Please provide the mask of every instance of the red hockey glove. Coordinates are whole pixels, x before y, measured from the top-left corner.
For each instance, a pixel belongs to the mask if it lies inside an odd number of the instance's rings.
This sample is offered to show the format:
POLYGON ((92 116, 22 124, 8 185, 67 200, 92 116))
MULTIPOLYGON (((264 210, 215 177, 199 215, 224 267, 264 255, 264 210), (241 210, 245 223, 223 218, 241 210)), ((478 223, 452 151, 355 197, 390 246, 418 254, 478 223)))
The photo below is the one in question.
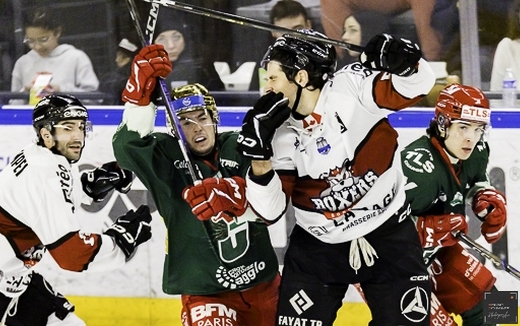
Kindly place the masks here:
POLYGON ((172 70, 172 65, 163 46, 154 44, 147 46, 140 51, 134 58, 132 65, 131 75, 128 80, 122 94, 122 98, 123 102, 128 102, 136 105, 143 106, 150 104, 150 96, 155 88, 156 84, 156 78, 159 77, 165 78, 172 70))
POLYGON ((196 215, 198 219, 203 221, 213 217, 213 221, 217 222, 221 218, 229 220, 234 216, 241 216, 245 211, 247 207, 247 203, 245 195, 245 189, 246 185, 244 179, 240 177, 233 177, 231 178, 209 178, 205 179, 198 185, 186 187, 183 192, 183 197, 192 208, 192 212, 196 215))
POLYGON ((485 189, 477 192, 473 198, 472 209, 476 216, 483 221, 481 228, 481 232, 488 243, 494 243, 499 240, 503 233, 504 233, 507 220, 507 212, 506 199, 502 193, 493 189, 485 189))
POLYGON ((403 38, 397 39, 388 34, 377 34, 369 40, 360 56, 360 61, 362 65, 370 69, 384 71, 401 76, 407 77, 413 74, 417 71, 419 61, 422 55, 420 48, 417 44, 409 40, 403 38))
POLYGON ((426 248, 442 246, 441 247, 451 246, 457 243, 458 241, 452 234, 453 231, 459 230, 465 233, 468 233, 468 225, 464 216, 460 214, 445 214, 441 215, 431 215, 418 218, 417 227, 422 247, 426 248))

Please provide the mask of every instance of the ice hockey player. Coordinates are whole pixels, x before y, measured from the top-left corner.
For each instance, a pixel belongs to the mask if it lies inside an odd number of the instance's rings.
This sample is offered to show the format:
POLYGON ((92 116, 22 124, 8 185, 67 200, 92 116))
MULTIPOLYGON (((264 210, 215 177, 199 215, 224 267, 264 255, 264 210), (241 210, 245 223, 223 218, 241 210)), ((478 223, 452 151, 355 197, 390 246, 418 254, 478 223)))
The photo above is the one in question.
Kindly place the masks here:
MULTIPOLYGON (((482 221, 481 232, 485 240, 490 244, 499 240, 505 230, 507 218, 506 197, 491 185, 487 172, 489 156, 489 147, 484 137, 486 129, 489 125, 491 113, 489 101, 481 90, 472 86, 452 84, 444 88, 439 94, 435 108, 435 115, 426 131, 427 135, 422 136, 404 148, 401 153, 403 170, 407 180, 406 194, 418 232, 432 279, 432 291, 443 306, 436 310, 445 308, 449 313, 461 315, 464 326, 483 325, 483 304, 484 292, 494 289, 495 278, 489 270, 459 244, 453 232, 459 231, 467 233, 468 229, 465 210, 467 202, 471 204, 474 213, 482 221)), ((432 323, 436 318, 439 325, 443 318, 436 315, 436 311, 432 310, 432 323)))
POLYGON ((256 216, 248 206, 245 196, 245 174, 250 165, 249 159, 242 157, 236 150, 237 132, 217 132, 219 113, 214 99, 203 85, 196 83, 174 88, 171 93, 172 104, 184 137, 185 151, 190 154, 197 175, 191 177, 188 167, 190 163, 184 156, 177 138, 165 132, 153 132, 157 106, 149 99, 155 86, 156 76, 164 77, 171 71, 170 60, 161 45, 152 45, 142 49, 135 58, 132 73, 122 97, 126 103, 122 122, 113 139, 114 153, 119 164, 135 173, 151 193, 167 229, 167 244, 163 275, 163 291, 168 294, 181 294, 183 326, 214 325, 247 326, 270 326, 274 324, 280 278, 277 258, 271 244, 266 224, 256 216), (194 177, 201 180, 194 186, 194 177))
MULTIPOLYGON (((335 74, 336 57, 334 48, 326 43, 288 35, 279 38, 267 50, 264 61, 267 72, 267 92, 245 116, 237 147, 242 154, 253 159, 251 169, 247 176, 247 197, 254 210, 268 221, 274 222, 285 212, 288 197, 292 200, 297 223, 292 232, 284 263, 277 316, 277 325, 295 325, 294 320, 311 325, 332 325, 350 283, 361 283, 372 317, 371 325, 429 325, 429 306, 430 286, 418 236, 405 201, 404 180, 397 150, 397 132, 390 126, 387 115, 412 105, 429 92, 436 79, 427 62, 422 59, 419 47, 408 40, 395 38, 381 33, 369 41, 360 57, 361 61, 344 67, 335 74)), ((321 33, 303 30, 307 34, 325 38, 321 33)))
POLYGON ((24 147, 0 174, 0 324, 41 326, 48 325, 86 325, 74 312, 74 306, 52 288, 39 273, 34 272, 33 268, 47 251, 62 269, 75 272, 92 271, 104 271, 119 268, 129 259, 139 245, 151 238, 150 221, 151 217, 148 206, 141 206, 135 211, 131 210, 120 218, 102 234, 85 233, 81 229, 79 220, 75 212, 83 197, 82 189, 96 201, 100 201, 114 188, 122 193, 128 191, 132 182, 132 173, 121 169, 113 161, 82 175, 83 187, 77 187, 78 180, 74 180, 74 175, 79 174, 75 164, 81 157, 87 131, 91 129, 87 110, 75 96, 54 94, 45 97, 38 102, 33 111, 33 125, 37 135, 37 142, 24 147))

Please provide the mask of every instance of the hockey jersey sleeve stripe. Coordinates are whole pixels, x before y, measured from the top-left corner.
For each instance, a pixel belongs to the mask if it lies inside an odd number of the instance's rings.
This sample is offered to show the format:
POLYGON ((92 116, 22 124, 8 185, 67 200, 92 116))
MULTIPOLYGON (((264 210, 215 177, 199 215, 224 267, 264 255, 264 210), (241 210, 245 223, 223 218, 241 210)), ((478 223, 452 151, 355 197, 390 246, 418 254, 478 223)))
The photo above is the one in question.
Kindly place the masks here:
POLYGON ((360 144, 356 150, 352 167, 354 175, 359 176, 366 174, 369 169, 374 171, 379 176, 389 169, 391 166, 398 147, 397 137, 398 137, 397 131, 391 126, 387 118, 384 118, 377 123, 369 132, 364 140, 360 144))
POLYGON ((394 111, 398 111, 411 106, 415 104, 421 100, 423 96, 417 96, 413 98, 408 98, 400 94, 394 87, 392 80, 393 76, 389 74, 384 72, 380 72, 373 82, 373 97, 374 101, 380 108, 387 109, 394 111))
POLYGON ((93 261, 101 246, 102 242, 101 237, 96 234, 88 234, 77 232, 71 232, 53 243, 46 246, 52 256, 61 268, 69 271, 80 272, 88 269, 88 265, 93 261))
POLYGON ((41 243, 41 242, 37 235, 27 226, 15 218, 1 207, 0 208, 0 234, 4 235, 11 245, 16 254, 19 255, 32 247, 37 245, 41 243))

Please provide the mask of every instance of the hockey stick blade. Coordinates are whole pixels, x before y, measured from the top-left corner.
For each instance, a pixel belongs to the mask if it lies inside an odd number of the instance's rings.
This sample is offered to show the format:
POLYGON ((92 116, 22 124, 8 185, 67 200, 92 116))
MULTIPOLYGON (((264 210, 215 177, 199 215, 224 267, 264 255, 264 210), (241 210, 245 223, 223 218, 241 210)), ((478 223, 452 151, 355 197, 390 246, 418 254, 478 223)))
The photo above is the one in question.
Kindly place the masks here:
MULTIPOLYGON (((171 122, 171 131, 177 140, 184 159, 187 163, 188 172, 192 178, 194 183, 197 183, 202 177, 195 170, 194 164, 186 147, 185 138, 177 116, 176 116, 166 84, 165 80, 161 78, 157 78, 157 84, 159 85, 163 99, 165 104, 166 112, 171 122)), ((159 4, 152 4, 147 23, 147 36, 144 35, 141 26, 141 21, 134 0, 125 0, 133 23, 139 38, 143 47, 149 45, 152 41, 159 10, 159 4)))
POLYGON ((472 249, 479 253, 483 257, 491 261, 494 266, 498 269, 502 269, 520 281, 520 271, 508 264, 497 256, 470 238, 465 234, 460 231, 454 233, 455 237, 472 249))
POLYGON ((364 47, 328 38, 323 38, 316 36, 310 35, 290 29, 273 25, 265 22, 241 16, 220 11, 197 6, 185 4, 177 1, 169 0, 143 0, 147 2, 158 4, 183 11, 216 19, 243 26, 247 26, 272 32, 277 32, 315 41, 326 43, 353 51, 360 52, 364 51, 364 47))

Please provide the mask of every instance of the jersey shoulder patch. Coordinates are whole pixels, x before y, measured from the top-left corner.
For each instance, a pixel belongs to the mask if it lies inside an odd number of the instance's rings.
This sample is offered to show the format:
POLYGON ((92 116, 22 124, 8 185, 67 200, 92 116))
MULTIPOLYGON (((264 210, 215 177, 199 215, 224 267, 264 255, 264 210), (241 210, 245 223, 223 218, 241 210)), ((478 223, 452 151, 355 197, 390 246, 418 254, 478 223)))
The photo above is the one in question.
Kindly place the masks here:
POLYGON ((425 174, 431 174, 434 172, 435 168, 434 160, 432 152, 428 148, 422 147, 415 147, 413 148, 405 148, 402 153, 402 161, 403 169, 406 175, 406 170, 412 171, 416 173, 425 174))

